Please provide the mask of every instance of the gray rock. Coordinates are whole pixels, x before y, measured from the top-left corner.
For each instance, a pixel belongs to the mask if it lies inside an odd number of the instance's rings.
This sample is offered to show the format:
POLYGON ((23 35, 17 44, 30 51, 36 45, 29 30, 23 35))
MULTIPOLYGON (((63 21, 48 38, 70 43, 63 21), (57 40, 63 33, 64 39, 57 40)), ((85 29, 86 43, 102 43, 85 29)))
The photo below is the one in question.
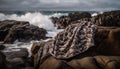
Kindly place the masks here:
POLYGON ((0 41, 4 41, 4 43, 12 43, 16 40, 25 42, 33 40, 38 40, 47 38, 46 37, 47 31, 45 29, 37 27, 38 26, 30 25, 29 22, 21 21, 7 20, 4 21, 1 21, 0 24, 0 34, 1 32, 0 37, 0 41))

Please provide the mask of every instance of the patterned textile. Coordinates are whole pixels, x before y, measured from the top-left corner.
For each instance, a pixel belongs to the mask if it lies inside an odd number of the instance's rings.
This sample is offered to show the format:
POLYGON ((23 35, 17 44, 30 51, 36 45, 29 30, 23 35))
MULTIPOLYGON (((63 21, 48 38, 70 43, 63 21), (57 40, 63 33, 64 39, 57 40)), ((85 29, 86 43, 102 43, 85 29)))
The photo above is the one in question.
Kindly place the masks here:
MULTIPOLYGON (((53 41, 46 42, 43 46, 40 46, 40 48, 37 54, 38 54, 37 57, 37 61, 39 61, 39 63, 37 64, 41 63, 43 62, 45 57, 50 54, 56 58, 61 59, 65 59, 70 58, 84 52, 90 48, 92 46, 94 46, 94 42, 93 37, 94 39, 94 33, 97 28, 97 26, 89 22, 78 22, 77 24, 73 24, 68 26, 65 30, 59 33, 58 34, 53 41)), ((35 67, 40 66, 38 65, 35 67)))
POLYGON ((93 41, 94 35, 95 30, 96 32, 97 26, 93 24, 90 22, 85 22, 87 21, 81 22, 77 21, 79 22, 76 24, 70 25, 63 31, 58 34, 55 38, 55 39, 52 44, 52 48, 50 48, 50 51, 49 49, 51 55, 57 58, 61 59, 65 59, 70 58, 84 52, 90 48, 92 46, 94 46, 94 39, 93 41))

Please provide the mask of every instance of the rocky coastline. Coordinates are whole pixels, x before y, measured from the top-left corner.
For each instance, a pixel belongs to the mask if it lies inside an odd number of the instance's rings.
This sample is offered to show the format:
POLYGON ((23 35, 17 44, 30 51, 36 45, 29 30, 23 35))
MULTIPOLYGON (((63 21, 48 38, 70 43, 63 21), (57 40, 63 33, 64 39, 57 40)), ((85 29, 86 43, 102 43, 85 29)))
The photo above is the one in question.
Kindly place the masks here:
MULTIPOLYGON (((40 58, 38 57, 40 53, 39 52, 40 46, 44 46, 48 45, 50 46, 54 40, 52 39, 48 41, 40 41, 48 38, 46 36, 47 32, 45 29, 32 25, 28 22, 22 21, 8 20, 0 21, 0 41, 2 42, 4 42, 0 44, 0 68, 3 69, 91 69, 120 69, 120 11, 111 11, 109 12, 104 12, 103 14, 99 14, 96 16, 91 16, 91 14, 87 12, 83 12, 81 13, 77 12, 69 13, 69 15, 67 16, 62 16, 59 18, 55 17, 51 17, 51 19, 55 26, 59 29, 63 29, 70 28, 69 26, 71 26, 74 24, 80 23, 83 21, 85 21, 93 23, 97 25, 98 27, 97 32, 96 30, 94 39, 95 43, 95 46, 92 47, 83 53, 82 53, 77 56, 73 57, 69 59, 64 60, 58 59, 52 56, 53 55, 49 55, 41 61, 43 62, 41 64, 39 60, 40 58), (41 42, 37 42, 33 43, 31 50, 32 55, 28 57, 29 53, 26 48, 20 48, 20 50, 18 51, 5 53, 1 52, 6 48, 3 44, 4 43, 8 44, 14 43, 17 40, 23 42, 28 42, 32 40, 38 40, 41 42)), ((63 38, 65 38, 68 36, 64 35, 63 38)), ((67 31, 67 33, 72 33, 69 31, 67 31)), ((58 39, 56 36, 56 40, 58 39)), ((61 31, 60 33, 57 34, 61 34, 61 31)), ((76 34, 79 35, 79 34, 80 33, 76 34)))

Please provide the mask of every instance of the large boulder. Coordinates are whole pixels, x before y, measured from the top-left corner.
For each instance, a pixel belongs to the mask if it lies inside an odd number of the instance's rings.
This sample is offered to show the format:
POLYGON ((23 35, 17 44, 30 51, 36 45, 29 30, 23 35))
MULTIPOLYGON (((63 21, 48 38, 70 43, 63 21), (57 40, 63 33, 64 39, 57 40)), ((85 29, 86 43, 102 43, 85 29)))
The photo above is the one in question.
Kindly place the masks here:
POLYGON ((38 26, 30 25, 29 22, 20 21, 6 20, 5 21, 1 21, 0 24, 0 34, 1 32, 0 37, 0 41, 4 41, 4 43, 12 43, 16 40, 21 41, 25 41, 23 42, 33 40, 38 40, 46 38, 46 33, 47 33, 45 29, 37 27, 38 26))
MULTIPOLYGON (((120 11, 113 11, 109 12, 104 12, 103 14, 99 14, 96 16, 95 16, 88 20, 86 18, 86 21, 90 21, 94 23, 99 26, 105 26, 109 27, 113 26, 116 27, 120 27, 120 11)), ((83 18, 82 20, 84 20, 83 18)))
POLYGON ((79 59, 73 59, 69 61, 56 59, 55 58, 51 56, 52 57, 47 58, 43 63, 43 65, 42 63, 39 69, 119 69, 120 67, 120 56, 94 56, 86 57, 79 59))
POLYGON ((4 53, 6 57, 7 65, 7 69, 23 69, 27 67, 33 67, 33 63, 31 58, 29 56, 27 49, 23 48, 17 48, 19 49, 14 49, 14 51, 12 50, 13 51, 8 51, 4 52, 4 53))
POLYGON ((5 46, 1 44, 0 45, 0 50, 6 49, 5 48, 5 46))
POLYGON ((58 17, 50 17, 51 20, 54 24, 54 26, 56 22, 57 24, 58 17))
POLYGON ((95 44, 97 48, 96 47, 96 52, 100 53, 98 54, 111 55, 118 55, 119 57, 120 53, 120 35, 119 37, 120 33, 120 28, 118 27, 99 27, 99 28, 96 33, 95 36, 95 44))
MULTIPOLYGON (((63 29, 66 28, 70 23, 71 25, 71 18, 67 16, 62 16, 58 19, 57 20, 55 24, 54 22, 55 26, 59 29, 63 29)), ((55 23, 55 20, 54 21, 55 23)))
POLYGON ((61 16, 60 18, 52 17, 51 19, 57 28, 62 29, 60 28, 65 29, 68 25, 76 23, 74 22, 78 20, 83 21, 90 21, 95 24, 99 26, 104 26, 109 27, 113 26, 116 27, 120 27, 120 11, 119 10, 117 11, 104 12, 103 14, 98 14, 97 16, 91 17, 91 14, 87 12, 83 12, 81 13, 77 12, 69 13, 69 15, 67 16, 61 16))
POLYGON ((67 16, 61 16, 60 18, 52 17, 51 18, 52 21, 58 29, 64 29, 69 25, 73 23, 75 22, 72 21, 76 21, 84 18, 91 18, 91 14, 87 12, 81 12, 83 13, 77 12, 72 12, 74 13, 69 13, 69 15, 67 16), (72 22, 72 23, 71 23, 71 22, 72 22))
POLYGON ((87 12, 81 12, 83 13, 77 12, 72 12, 74 13, 69 13, 69 15, 68 16, 72 19, 70 20, 74 21, 85 18, 91 18, 91 14, 87 12))
POLYGON ((6 57, 1 51, 0 54, 0 69, 6 69, 6 57))
POLYGON ((113 11, 105 12, 102 14, 98 14, 98 15, 91 18, 83 18, 79 20, 83 21, 90 21, 95 24, 99 26, 113 27, 120 27, 120 10, 116 11, 113 11))
MULTIPOLYGON (((52 45, 50 44, 54 41, 52 40, 48 40, 50 41, 42 41, 34 43, 33 44, 31 50, 32 55, 31 56, 34 62, 34 66, 35 68, 39 65, 38 62, 39 64, 39 59, 41 59, 39 56, 39 54, 42 54, 38 51, 42 49, 39 48, 42 46, 47 46, 52 45)), ((43 61, 44 61, 44 60, 43 59, 43 61)))
POLYGON ((41 46, 45 46, 43 45, 47 42, 42 42, 44 41, 40 42, 37 42, 33 43, 31 50, 32 55, 35 55, 38 51, 40 47, 41 46))
MULTIPOLYGON (((37 67, 37 69, 90 69, 88 68, 95 69, 119 69, 120 67, 120 36, 119 38, 120 32, 120 28, 112 27, 98 27, 98 29, 95 33, 95 37, 94 38, 95 42, 95 46, 94 46, 90 48, 86 51, 85 52, 78 55, 72 58, 68 59, 60 60, 62 59, 57 59, 54 57, 50 55, 43 60, 42 59, 42 63, 39 63, 41 62, 37 60, 33 60, 35 61, 35 65, 39 65, 37 67), (64 67, 61 66, 66 66, 64 67)), ((35 59, 39 59, 39 53, 40 55, 39 50, 36 54, 35 59)), ((51 45, 50 43, 49 45, 51 45)))
POLYGON ((33 69, 33 65, 31 65, 32 61, 31 60, 29 64, 29 60, 28 62, 29 58, 25 59, 19 58, 13 58, 13 60, 12 58, 10 62, 9 60, 9 66, 12 66, 7 69, 25 69, 27 68, 30 69, 28 68, 33 69))
POLYGON ((10 61, 15 58, 27 58, 29 55, 28 50, 25 48, 17 48, 12 51, 8 51, 3 53, 7 56, 6 57, 7 61, 10 61))
POLYGON ((17 26, 22 25, 20 26, 25 25, 29 25, 29 23, 28 22, 18 21, 10 20, 6 20, 4 21, 0 21, 0 34, 1 32, 0 37, 0 41, 3 41, 9 32, 10 28, 14 27, 12 26, 17 26))

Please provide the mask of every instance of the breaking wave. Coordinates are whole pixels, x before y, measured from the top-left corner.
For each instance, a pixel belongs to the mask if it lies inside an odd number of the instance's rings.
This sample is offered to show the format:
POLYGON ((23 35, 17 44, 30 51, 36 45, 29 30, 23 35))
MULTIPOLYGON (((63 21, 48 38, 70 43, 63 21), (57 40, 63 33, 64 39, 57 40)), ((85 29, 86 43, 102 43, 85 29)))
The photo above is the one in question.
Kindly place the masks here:
POLYGON ((47 30, 54 30, 55 28, 53 24, 49 18, 50 17, 46 15, 42 15, 40 12, 36 12, 32 13, 28 12, 28 13, 22 15, 12 14, 6 14, 0 13, 0 20, 12 20, 23 21, 27 21, 31 23, 29 24, 32 24, 36 26, 40 26, 38 27, 43 28, 47 30))
MULTIPOLYGON (((46 29, 48 33, 46 36, 51 37, 55 37, 56 36, 58 32, 62 31, 62 29, 59 29, 59 30, 55 27, 54 26, 54 25, 50 19, 51 16, 55 17, 59 17, 65 14, 60 13, 56 13, 49 15, 44 15, 39 12, 35 12, 33 13, 29 12, 21 15, 17 14, 8 14, 0 13, 0 21, 7 20, 11 20, 24 21, 28 21, 29 23, 39 27, 42 28, 46 29)), ((35 42, 37 41, 32 41, 28 43, 21 42, 15 41, 14 44, 4 44, 6 47, 6 49, 2 51, 4 52, 19 51, 19 48, 27 48, 29 53, 30 56, 31 54, 30 50, 31 52, 31 47, 34 42, 35 42)))

